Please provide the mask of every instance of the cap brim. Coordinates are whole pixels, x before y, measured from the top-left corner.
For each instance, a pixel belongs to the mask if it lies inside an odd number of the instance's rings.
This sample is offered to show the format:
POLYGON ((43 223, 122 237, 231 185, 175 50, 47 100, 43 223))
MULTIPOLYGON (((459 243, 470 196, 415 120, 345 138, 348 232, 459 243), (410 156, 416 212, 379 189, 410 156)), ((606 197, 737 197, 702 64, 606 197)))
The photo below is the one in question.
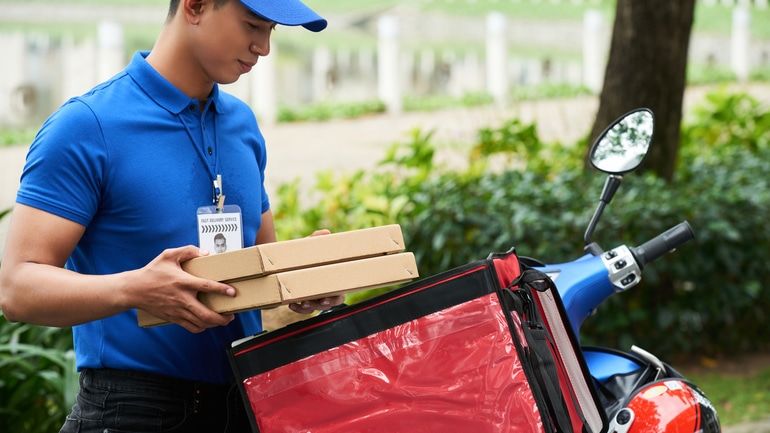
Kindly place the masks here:
POLYGON ((311 31, 316 32, 324 30, 328 25, 327 21, 299 0, 241 0, 241 3, 249 10, 257 15, 275 23, 288 26, 302 26, 311 31))

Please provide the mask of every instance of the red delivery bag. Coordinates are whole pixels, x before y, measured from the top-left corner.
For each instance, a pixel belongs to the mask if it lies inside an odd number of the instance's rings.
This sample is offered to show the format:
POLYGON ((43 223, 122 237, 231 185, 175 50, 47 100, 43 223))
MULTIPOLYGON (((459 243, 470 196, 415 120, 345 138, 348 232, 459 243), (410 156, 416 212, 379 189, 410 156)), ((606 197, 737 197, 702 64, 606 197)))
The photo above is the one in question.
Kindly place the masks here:
POLYGON ((334 311, 234 344, 230 351, 231 364, 255 433, 375 433, 414 432, 469 433, 605 432, 607 423, 554 284, 545 274, 522 266, 513 250, 408 285, 364 303, 334 311))

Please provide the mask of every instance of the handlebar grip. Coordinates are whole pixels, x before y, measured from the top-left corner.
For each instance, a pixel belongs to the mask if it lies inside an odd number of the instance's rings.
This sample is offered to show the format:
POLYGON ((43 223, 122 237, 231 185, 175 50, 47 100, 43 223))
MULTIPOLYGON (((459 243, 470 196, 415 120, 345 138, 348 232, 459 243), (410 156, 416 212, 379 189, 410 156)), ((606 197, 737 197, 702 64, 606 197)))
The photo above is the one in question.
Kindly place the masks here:
POLYGON ((694 233, 691 227, 687 221, 683 222, 671 228, 663 233, 635 248, 631 248, 632 253, 634 254, 640 267, 655 260, 670 251, 689 241, 694 239, 694 233))

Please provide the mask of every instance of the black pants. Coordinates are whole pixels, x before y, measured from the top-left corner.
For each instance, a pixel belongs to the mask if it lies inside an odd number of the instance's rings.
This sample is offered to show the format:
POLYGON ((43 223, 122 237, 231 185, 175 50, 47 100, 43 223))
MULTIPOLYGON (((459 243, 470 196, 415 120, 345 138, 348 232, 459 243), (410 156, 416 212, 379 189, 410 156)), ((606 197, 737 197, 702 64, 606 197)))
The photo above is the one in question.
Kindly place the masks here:
POLYGON ((59 433, 107 433, 114 432, 149 433, 153 432, 196 433, 247 433, 251 431, 240 394, 235 385, 216 385, 194 382, 139 372, 101 369, 82 371, 80 375, 80 390, 77 396, 77 401, 59 433))

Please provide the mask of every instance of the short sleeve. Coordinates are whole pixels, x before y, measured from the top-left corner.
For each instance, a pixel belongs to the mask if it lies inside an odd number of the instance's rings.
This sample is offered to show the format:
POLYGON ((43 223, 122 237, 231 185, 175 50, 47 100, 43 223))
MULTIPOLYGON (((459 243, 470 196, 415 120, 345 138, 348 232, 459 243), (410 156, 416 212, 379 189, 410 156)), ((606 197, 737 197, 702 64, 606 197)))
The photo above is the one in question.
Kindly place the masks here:
POLYGON ((18 203, 36 208, 86 226, 90 223, 99 206, 106 165, 108 157, 102 131, 94 112, 83 102, 74 98, 64 105, 45 122, 31 145, 22 174, 17 199, 18 203))

